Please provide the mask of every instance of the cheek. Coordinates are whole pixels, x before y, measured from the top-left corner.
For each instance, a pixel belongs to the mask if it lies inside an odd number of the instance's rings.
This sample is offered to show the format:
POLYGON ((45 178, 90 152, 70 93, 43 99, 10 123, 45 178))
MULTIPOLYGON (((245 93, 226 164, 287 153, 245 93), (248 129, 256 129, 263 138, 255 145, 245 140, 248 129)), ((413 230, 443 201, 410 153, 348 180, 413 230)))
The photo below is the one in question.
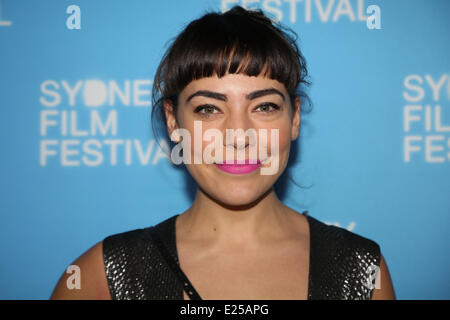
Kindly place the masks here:
POLYGON ((279 129, 279 138, 278 140, 280 153, 288 151, 290 146, 291 138, 290 140, 291 135, 290 132, 290 128, 286 127, 279 129))
POLYGON ((267 130, 268 134, 268 142, 269 150, 277 150, 281 157, 285 155, 285 154, 289 152, 290 145, 291 139, 290 130, 291 132, 290 126, 286 124, 282 124, 267 130), (274 134, 277 130, 278 134, 274 134))
POLYGON ((289 157, 291 142, 290 127, 287 125, 276 128, 278 133, 277 135, 270 135, 269 147, 269 151, 271 156, 271 161, 265 165, 264 174, 268 174, 273 175, 277 178, 283 172, 287 165, 289 157))

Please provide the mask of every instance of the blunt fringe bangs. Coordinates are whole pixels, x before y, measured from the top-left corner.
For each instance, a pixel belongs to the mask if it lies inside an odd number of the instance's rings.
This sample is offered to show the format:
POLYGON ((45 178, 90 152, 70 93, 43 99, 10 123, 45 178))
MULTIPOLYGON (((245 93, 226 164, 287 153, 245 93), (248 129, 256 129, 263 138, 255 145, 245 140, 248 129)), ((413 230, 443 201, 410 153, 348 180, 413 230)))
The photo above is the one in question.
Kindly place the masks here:
POLYGON ((260 10, 246 10, 238 5, 224 13, 207 13, 202 17, 191 22, 172 43, 164 55, 154 78, 152 96, 153 107, 152 112, 152 121, 157 112, 166 126, 163 102, 170 99, 175 111, 178 103, 178 95, 191 81, 215 75, 221 77, 227 74, 244 74, 250 76, 262 75, 284 84, 290 96, 293 108, 295 97, 300 96, 310 101, 308 96, 303 89, 303 85, 309 86, 306 62, 296 43, 297 35, 291 30, 275 24, 260 10))

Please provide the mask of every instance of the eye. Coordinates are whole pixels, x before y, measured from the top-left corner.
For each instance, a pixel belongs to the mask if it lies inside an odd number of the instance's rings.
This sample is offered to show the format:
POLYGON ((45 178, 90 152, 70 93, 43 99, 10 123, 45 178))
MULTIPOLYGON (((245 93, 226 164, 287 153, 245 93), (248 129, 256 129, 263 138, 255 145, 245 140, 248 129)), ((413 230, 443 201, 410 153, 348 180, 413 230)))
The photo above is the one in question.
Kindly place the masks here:
POLYGON ((278 111, 280 108, 277 104, 273 103, 264 103, 260 105, 256 108, 256 110, 261 109, 259 110, 263 113, 270 113, 278 111))
POLYGON ((213 111, 218 111, 220 110, 216 107, 212 105, 208 104, 205 105, 202 105, 195 108, 194 112, 199 114, 204 117, 209 117, 210 115, 218 113, 213 111))

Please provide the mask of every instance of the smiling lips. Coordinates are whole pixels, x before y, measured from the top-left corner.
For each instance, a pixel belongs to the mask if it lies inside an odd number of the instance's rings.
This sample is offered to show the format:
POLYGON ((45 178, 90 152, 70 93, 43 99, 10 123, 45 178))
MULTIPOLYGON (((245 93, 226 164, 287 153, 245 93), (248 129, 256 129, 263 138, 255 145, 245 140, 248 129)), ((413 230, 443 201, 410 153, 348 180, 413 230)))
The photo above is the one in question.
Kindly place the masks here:
POLYGON ((220 163, 222 164, 217 163, 215 164, 220 170, 233 174, 247 174, 256 170, 261 167, 261 163, 260 160, 255 160, 249 161, 251 160, 246 158, 245 163, 239 164, 237 160, 233 161, 227 161, 224 163, 220 163))

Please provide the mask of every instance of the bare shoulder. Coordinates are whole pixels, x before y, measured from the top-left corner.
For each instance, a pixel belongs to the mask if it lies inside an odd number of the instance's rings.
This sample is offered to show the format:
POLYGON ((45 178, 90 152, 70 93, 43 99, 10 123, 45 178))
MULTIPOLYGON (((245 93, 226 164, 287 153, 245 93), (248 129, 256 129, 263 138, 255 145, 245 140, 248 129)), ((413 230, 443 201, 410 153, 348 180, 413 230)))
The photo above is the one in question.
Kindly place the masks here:
POLYGON ((72 263, 68 268, 69 272, 68 274, 65 270, 58 282, 50 298, 50 299, 55 300, 110 300, 111 298, 108 286, 103 259, 103 240, 93 246, 72 263))
POLYGON ((380 254, 380 268, 376 282, 376 285, 372 296, 372 300, 394 300, 396 299, 394 290, 392 282, 387 264, 382 254, 380 254))

